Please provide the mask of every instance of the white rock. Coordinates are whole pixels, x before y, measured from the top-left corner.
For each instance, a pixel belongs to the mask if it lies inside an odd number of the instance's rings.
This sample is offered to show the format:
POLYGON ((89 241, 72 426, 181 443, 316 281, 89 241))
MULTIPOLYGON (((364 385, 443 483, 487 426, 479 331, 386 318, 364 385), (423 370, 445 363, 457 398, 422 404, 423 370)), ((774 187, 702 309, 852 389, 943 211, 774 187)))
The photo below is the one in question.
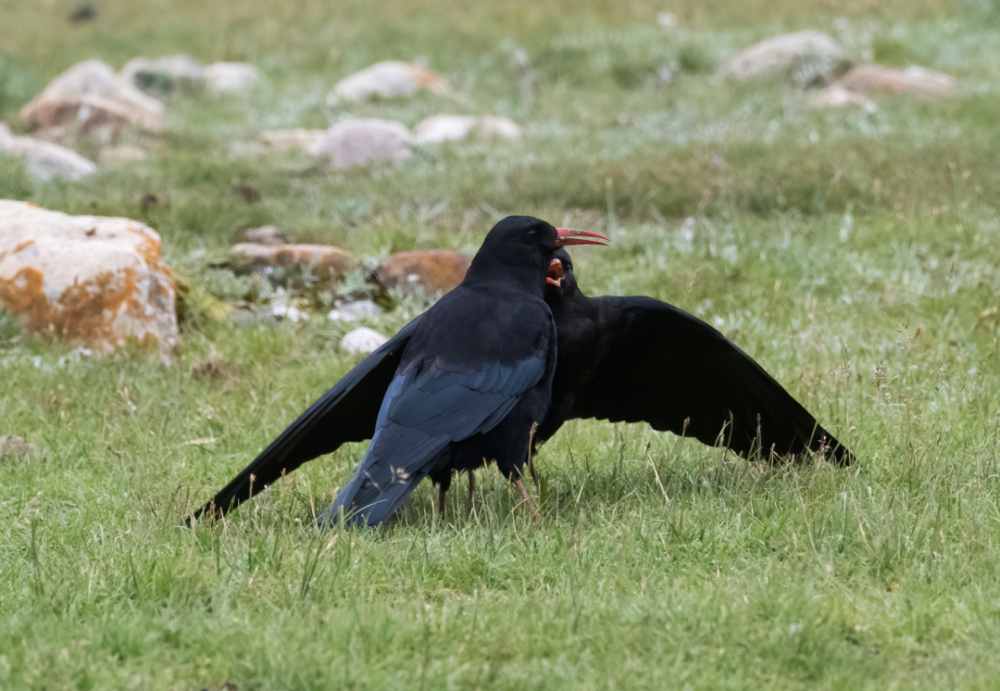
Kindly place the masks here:
POLYGON ((166 361, 179 338, 175 304, 175 285, 172 271, 162 262, 159 235, 146 225, 131 219, 87 216, 72 216, 18 201, 0 200, 0 306, 23 321, 26 327, 43 335, 59 337, 106 354, 129 342, 156 347, 166 361))
POLYGON ((235 92, 245 90, 257 84, 260 80, 260 72, 256 67, 248 63, 230 62, 217 62, 204 68, 205 83, 208 91, 218 94, 235 92))
POLYGON ((163 104, 142 92, 129 82, 118 77, 108 64, 98 60, 89 60, 74 66, 54 79, 43 92, 20 109, 19 117, 41 129, 66 126, 77 126, 85 130, 97 128, 117 130, 124 125, 132 125, 153 132, 162 130, 163 104))
POLYGON ((272 246, 288 244, 288 239, 275 225, 267 225, 248 229, 244 233, 244 238, 246 242, 272 246))
POLYGON ((342 349, 351 354, 368 354, 380 347, 388 341, 387 337, 371 329, 364 327, 359 327, 346 334, 342 339, 340 344, 342 349))
POLYGON ((479 117, 473 132, 475 136, 481 139, 510 140, 519 139, 522 135, 521 127, 511 120, 507 118, 496 116, 487 115, 479 117))
POLYGON ((414 139, 417 144, 443 143, 449 141, 458 141, 473 137, 484 140, 513 140, 521 137, 521 128, 511 120, 497 116, 478 116, 442 114, 424 118, 414 129, 415 134, 414 139))
POLYGON ((362 300, 344 305, 329 312, 327 316, 330 320, 344 322, 351 322, 363 319, 373 319, 378 317, 382 314, 382 310, 373 302, 369 300, 362 300))
POLYGON ((333 106, 345 103, 356 103, 375 99, 406 98, 414 96, 420 88, 425 88, 439 95, 447 93, 447 84, 441 76, 421 65, 399 61, 383 61, 355 73, 336 84, 327 97, 328 104, 333 106))
POLYGON ((476 123, 476 116, 440 114, 428 117, 418 123, 414 129, 414 142, 421 144, 463 140, 470 136, 476 123))
POLYGON ((334 125, 308 148, 310 154, 327 158, 334 169, 342 169, 372 165, 382 163, 398 163, 412 157, 410 131, 400 122, 377 119, 362 119, 344 120, 334 125))
POLYGON ((850 65, 841 46, 831 36, 815 31, 805 31, 796 33, 775 36, 764 40, 747 48, 722 65, 720 72, 726 78, 742 81, 770 74, 783 74, 793 77, 797 83, 804 85, 827 82, 850 65))
POLYGON ((91 161, 67 148, 48 142, 32 138, 14 136, 4 125, 0 124, 0 153, 25 159, 26 170, 32 177, 44 181, 59 177, 77 181, 97 171, 97 166, 91 161))
POLYGON ((49 98, 70 98, 90 94, 102 95, 112 91, 121 84, 113 68, 108 64, 100 60, 87 60, 71 67, 52 80, 41 94, 49 98))
POLYGON ((876 104, 862 94, 845 88, 837 84, 833 84, 815 93, 811 100, 812 108, 839 108, 849 106, 857 106, 868 112, 874 112, 878 110, 876 104))
POLYGON ((660 27, 667 31, 674 29, 678 26, 678 20, 677 15, 671 12, 660 12, 657 16, 657 21, 660 27))
POLYGON ((308 321, 310 315, 293 304, 281 303, 269 303, 267 311, 268 314, 280 320, 287 320, 293 323, 308 321))
POLYGON ((186 87, 199 87, 205 84, 204 68, 200 62, 187 55, 175 55, 152 59, 144 56, 134 58, 124 65, 119 74, 120 78, 143 90, 166 91, 186 87))

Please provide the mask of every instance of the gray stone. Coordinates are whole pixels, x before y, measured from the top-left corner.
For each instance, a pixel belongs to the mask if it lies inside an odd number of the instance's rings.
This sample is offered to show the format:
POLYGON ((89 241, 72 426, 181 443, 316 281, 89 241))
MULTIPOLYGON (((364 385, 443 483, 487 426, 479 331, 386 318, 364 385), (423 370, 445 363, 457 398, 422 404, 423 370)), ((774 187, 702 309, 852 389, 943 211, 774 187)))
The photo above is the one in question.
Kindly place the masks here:
POLYGON ((344 305, 333 310, 328 313, 328 318, 334 321, 347 322, 352 322, 364 319, 373 319, 381 316, 382 310, 373 302, 369 300, 362 300, 344 305))
POLYGON ((515 123, 507 118, 496 116, 478 116, 441 114, 424 118, 414 129, 414 141, 419 144, 430 144, 474 138, 482 140, 515 140, 521 137, 521 128, 515 123))
POLYGON ((371 329, 364 327, 360 327, 351 331, 343 337, 340 344, 342 349, 353 355, 370 353, 379 348, 388 341, 387 337, 371 329))
POLYGON ((65 147, 52 143, 28 137, 14 136, 4 125, 0 124, 0 153, 24 159, 27 172, 36 179, 46 181, 56 178, 63 178, 71 180, 78 180, 97 172, 97 167, 93 162, 65 147))
POLYGON ((382 61, 355 73, 336 84, 327 97, 328 104, 334 106, 349 103, 358 103, 376 99, 409 98, 415 95, 421 88, 425 88, 436 94, 442 95, 448 92, 447 84, 441 76, 421 65, 397 61, 382 61))
POLYGON ((219 62, 204 67, 204 75, 206 87, 209 92, 217 94, 231 93, 246 90, 256 85, 261 79, 259 70, 251 64, 236 62, 219 62))
POLYGON ((267 225, 259 227, 247 229, 244 233, 244 239, 249 243, 254 243, 263 245, 274 246, 288 244, 288 240, 286 236, 278 230, 277 226, 271 225, 267 225))
POLYGON ((399 122, 377 119, 352 119, 340 122, 334 125, 321 137, 310 146, 309 153, 328 159, 332 167, 336 169, 371 166, 377 164, 392 164, 399 163, 411 157, 411 136, 409 130, 399 122))
POLYGON ((804 31, 796 33, 779 35, 764 40, 747 48, 726 62, 720 70, 721 76, 738 81, 742 81, 775 74, 790 77, 801 86, 827 83, 851 66, 841 46, 827 34, 815 31, 804 31))

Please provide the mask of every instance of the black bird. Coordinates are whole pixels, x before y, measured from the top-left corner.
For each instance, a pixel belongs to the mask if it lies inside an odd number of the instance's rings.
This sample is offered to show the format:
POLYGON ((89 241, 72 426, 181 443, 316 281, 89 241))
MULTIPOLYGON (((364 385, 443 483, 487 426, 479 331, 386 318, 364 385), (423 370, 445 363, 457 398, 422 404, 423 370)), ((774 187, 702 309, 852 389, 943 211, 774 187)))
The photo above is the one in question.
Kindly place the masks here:
POLYGON ((807 451, 828 453, 836 462, 847 465, 854 459, 849 450, 821 426, 805 408, 746 353, 705 322, 672 305, 647 297, 588 297, 579 290, 568 253, 560 249, 553 258, 545 294, 557 326, 558 362, 554 381, 551 406, 535 437, 539 443, 549 439, 569 419, 590 418, 648 423, 655 429, 695 438, 708 445, 723 445, 747 457, 800 454, 807 451))
MULTIPOLYGON (((671 305, 646 297, 587 298, 578 288, 569 255, 561 249, 554 254, 546 280, 545 299, 555 317, 558 351, 551 406, 532 440, 537 445, 551 438, 568 419, 592 417, 616 421, 647 422, 655 428, 691 436, 709 445, 723 444, 748 457, 754 453, 801 454, 804 450, 825 451, 837 462, 848 465, 853 458, 849 450, 818 424, 814 418, 756 362, 707 323, 671 305)), ((380 408, 419 317, 354 369, 304 413, 255 460, 198 513, 224 513, 309 460, 333 452, 344 443, 371 438, 380 408)), ((443 486, 450 484, 450 477, 444 477, 443 486)))
POLYGON ((542 294, 554 251, 565 244, 602 244, 608 240, 595 233, 562 229, 531 217, 507 217, 490 231, 461 284, 359 365, 308 410, 200 512, 223 512, 283 473, 343 443, 371 436, 371 443, 354 476, 321 517, 320 523, 333 523, 341 512, 356 524, 378 525, 388 519, 422 479, 428 476, 440 486, 442 500, 454 472, 478 467, 489 459, 526 494, 520 478, 533 430, 547 413, 556 361, 556 328, 542 294))

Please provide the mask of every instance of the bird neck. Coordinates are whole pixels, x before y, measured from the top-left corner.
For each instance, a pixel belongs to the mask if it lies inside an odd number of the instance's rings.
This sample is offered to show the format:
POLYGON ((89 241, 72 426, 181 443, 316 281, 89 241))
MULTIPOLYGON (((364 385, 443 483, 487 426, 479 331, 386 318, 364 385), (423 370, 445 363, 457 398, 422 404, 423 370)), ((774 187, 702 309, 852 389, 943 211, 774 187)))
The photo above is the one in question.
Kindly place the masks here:
POLYGON ((569 319, 582 319, 586 321, 594 321, 597 310, 597 303, 574 286, 561 289, 546 290, 545 299, 554 316, 564 316, 569 319))
POLYGON ((549 261, 547 257, 541 256, 527 260, 523 255, 507 258, 494 256, 484 257, 477 255, 473 260, 463 284, 469 287, 480 287, 494 289, 523 291, 538 297, 543 296, 549 261))

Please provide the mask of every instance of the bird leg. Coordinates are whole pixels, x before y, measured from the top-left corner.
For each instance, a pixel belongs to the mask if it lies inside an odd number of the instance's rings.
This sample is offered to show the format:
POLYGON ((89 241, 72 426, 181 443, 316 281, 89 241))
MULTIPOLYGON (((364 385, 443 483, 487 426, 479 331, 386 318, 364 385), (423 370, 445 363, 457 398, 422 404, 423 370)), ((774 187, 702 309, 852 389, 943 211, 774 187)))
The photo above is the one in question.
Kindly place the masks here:
POLYGON ((541 522, 541 516, 539 508, 534 499, 528 493, 521 478, 519 477, 514 480, 515 485, 519 490, 524 502, 526 502, 532 511, 533 517, 537 524, 541 522))
POLYGON ((438 509, 440 519, 443 521, 445 517, 445 504, 446 490, 443 484, 439 486, 438 509))
POLYGON ((529 436, 528 459, 528 463, 527 463, 529 472, 535 485, 538 485, 538 477, 534 466, 533 447, 533 440, 538 428, 538 423, 533 421, 529 436))
POLYGON ((470 469, 466 472, 468 473, 469 495, 469 507, 470 511, 475 511, 476 489, 475 473, 473 469, 470 469))

